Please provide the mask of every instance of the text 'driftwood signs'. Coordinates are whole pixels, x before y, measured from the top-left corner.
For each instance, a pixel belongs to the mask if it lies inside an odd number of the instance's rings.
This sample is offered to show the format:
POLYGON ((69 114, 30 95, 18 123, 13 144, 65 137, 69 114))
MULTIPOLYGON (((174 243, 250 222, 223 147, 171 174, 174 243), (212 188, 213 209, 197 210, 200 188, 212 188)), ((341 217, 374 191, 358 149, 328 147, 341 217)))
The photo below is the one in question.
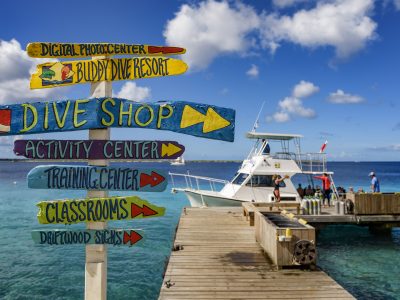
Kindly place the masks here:
POLYGON ((39 211, 37 217, 40 224, 72 224, 85 222, 102 222, 109 221, 128 220, 144 218, 159 217, 163 216, 165 212, 165 208, 154 205, 145 200, 135 196, 129 196, 127 197, 88 198, 86 199, 72 199, 49 201, 43 201, 38 203, 39 211))
POLYGON ((35 230, 30 233, 35 244, 46 245, 74 245, 78 244, 93 245, 103 245, 105 244, 115 246, 131 246, 135 245, 143 239, 143 233, 134 230, 126 229, 115 229, 93 230, 88 229, 82 230, 60 230, 57 229, 53 230, 35 230))
POLYGON ((33 168, 27 175, 28 183, 28 188, 39 189, 58 189, 81 190, 108 190, 129 191, 152 192, 161 192, 165 190, 168 181, 166 171, 151 169, 140 169, 117 167, 79 166, 55 165, 45 165, 33 168))
POLYGON ((0 106, 0 135, 13 135, 93 129, 99 129, 111 127, 120 128, 141 128, 165 130, 206 138, 233 142, 234 138, 235 120, 235 110, 211 105, 193 103, 184 101, 144 103, 135 102, 118 98, 93 98, 91 99, 65 100, 56 102, 42 102, 7 105, 0 106))
POLYGON ((37 72, 31 75, 30 89, 37 89, 71 85, 85 83, 90 83, 102 81, 110 81, 129 80, 177 75, 185 73, 188 67, 183 61, 176 59, 164 57, 141 57, 131 58, 109 59, 84 60, 80 61, 57 62, 41 64, 37 66, 37 72))
POLYGON ((139 160, 148 160, 175 159, 179 157, 184 153, 185 147, 177 142, 171 141, 116 141, 94 140, 16 140, 14 143, 14 153, 19 156, 23 156, 32 159, 37 159, 82 160, 108 159, 121 160, 126 160, 130 159, 139 160))
POLYGON ((148 55, 146 56, 155 55, 176 55, 183 54, 187 51, 182 47, 164 46, 158 46, 138 44, 128 44, 106 43, 58 43, 37 42, 33 43, 29 43, 26 50, 28 55, 31 57, 40 58, 78 58, 98 56, 125 55, 132 55, 139 56, 148 55))

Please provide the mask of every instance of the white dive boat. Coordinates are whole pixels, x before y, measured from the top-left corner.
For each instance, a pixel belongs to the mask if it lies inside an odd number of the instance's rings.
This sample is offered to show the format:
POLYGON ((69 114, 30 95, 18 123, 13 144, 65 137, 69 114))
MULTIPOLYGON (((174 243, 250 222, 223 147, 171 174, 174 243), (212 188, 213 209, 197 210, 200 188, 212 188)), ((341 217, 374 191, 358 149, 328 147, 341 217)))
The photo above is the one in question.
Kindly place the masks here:
POLYGON ((173 186, 172 192, 184 192, 193 207, 212 206, 237 206, 244 202, 275 202, 275 197, 273 192, 274 188, 272 176, 276 174, 283 177, 287 174, 289 178, 281 182, 280 189, 281 201, 290 202, 300 202, 301 198, 291 180, 292 177, 297 174, 306 174, 310 183, 313 187, 313 176, 327 173, 330 178, 333 192, 337 197, 337 191, 332 178, 333 172, 327 171, 326 157, 326 153, 301 153, 300 143, 301 135, 289 134, 259 133, 253 131, 247 133, 247 138, 255 140, 255 143, 247 158, 243 162, 233 179, 228 181, 205 177, 186 174, 169 173, 171 177, 173 186), (279 142, 273 143, 273 147, 280 144, 281 151, 273 154, 270 153, 270 141, 279 142), (180 181, 186 184, 185 188, 178 188, 174 186, 180 181), (289 152, 289 146, 293 143, 295 147, 295 152, 289 152), (223 184, 222 189, 218 190, 215 186, 223 184))
POLYGON ((173 165, 177 166, 181 165, 185 165, 185 161, 183 157, 184 156, 181 156, 171 162, 170 164, 173 165))

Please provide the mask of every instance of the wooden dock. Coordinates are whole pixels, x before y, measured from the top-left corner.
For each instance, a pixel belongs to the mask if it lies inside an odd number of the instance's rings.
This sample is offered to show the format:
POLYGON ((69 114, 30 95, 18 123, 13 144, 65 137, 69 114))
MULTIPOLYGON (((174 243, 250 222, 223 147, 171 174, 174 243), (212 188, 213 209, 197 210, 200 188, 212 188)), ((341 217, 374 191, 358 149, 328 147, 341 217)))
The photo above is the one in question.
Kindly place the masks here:
POLYGON ((278 270, 265 255, 255 239, 254 227, 250 227, 243 217, 242 207, 213 208, 186 208, 181 217, 177 230, 174 247, 181 250, 172 252, 166 271, 160 293, 159 299, 302 299, 355 299, 350 294, 323 271, 312 271, 296 269, 288 269, 278 270))

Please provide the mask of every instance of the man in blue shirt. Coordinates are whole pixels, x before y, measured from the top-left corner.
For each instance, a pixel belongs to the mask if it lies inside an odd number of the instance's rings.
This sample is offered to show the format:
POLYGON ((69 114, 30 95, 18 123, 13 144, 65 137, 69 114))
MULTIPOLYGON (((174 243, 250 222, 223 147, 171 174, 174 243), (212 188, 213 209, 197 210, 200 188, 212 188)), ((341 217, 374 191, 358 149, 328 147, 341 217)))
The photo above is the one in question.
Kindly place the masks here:
POLYGON ((376 176, 374 172, 370 172, 369 175, 371 179, 371 191, 374 192, 378 192, 378 193, 380 192, 380 188, 379 181, 376 176))

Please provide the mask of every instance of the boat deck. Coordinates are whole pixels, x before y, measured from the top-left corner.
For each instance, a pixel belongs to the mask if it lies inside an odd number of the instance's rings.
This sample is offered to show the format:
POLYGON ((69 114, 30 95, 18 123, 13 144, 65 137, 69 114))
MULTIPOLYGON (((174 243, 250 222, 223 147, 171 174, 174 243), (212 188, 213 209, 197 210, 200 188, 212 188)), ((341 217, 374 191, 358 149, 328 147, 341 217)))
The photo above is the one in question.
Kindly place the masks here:
POLYGON ((166 271, 159 298, 164 300, 169 299, 355 299, 350 294, 323 271, 312 271, 296 269, 288 269, 278 270, 265 255, 255 240, 254 227, 250 227, 243 217, 242 207, 214 207, 210 208, 186 208, 181 216, 175 239, 174 248, 180 250, 172 252, 166 271))

